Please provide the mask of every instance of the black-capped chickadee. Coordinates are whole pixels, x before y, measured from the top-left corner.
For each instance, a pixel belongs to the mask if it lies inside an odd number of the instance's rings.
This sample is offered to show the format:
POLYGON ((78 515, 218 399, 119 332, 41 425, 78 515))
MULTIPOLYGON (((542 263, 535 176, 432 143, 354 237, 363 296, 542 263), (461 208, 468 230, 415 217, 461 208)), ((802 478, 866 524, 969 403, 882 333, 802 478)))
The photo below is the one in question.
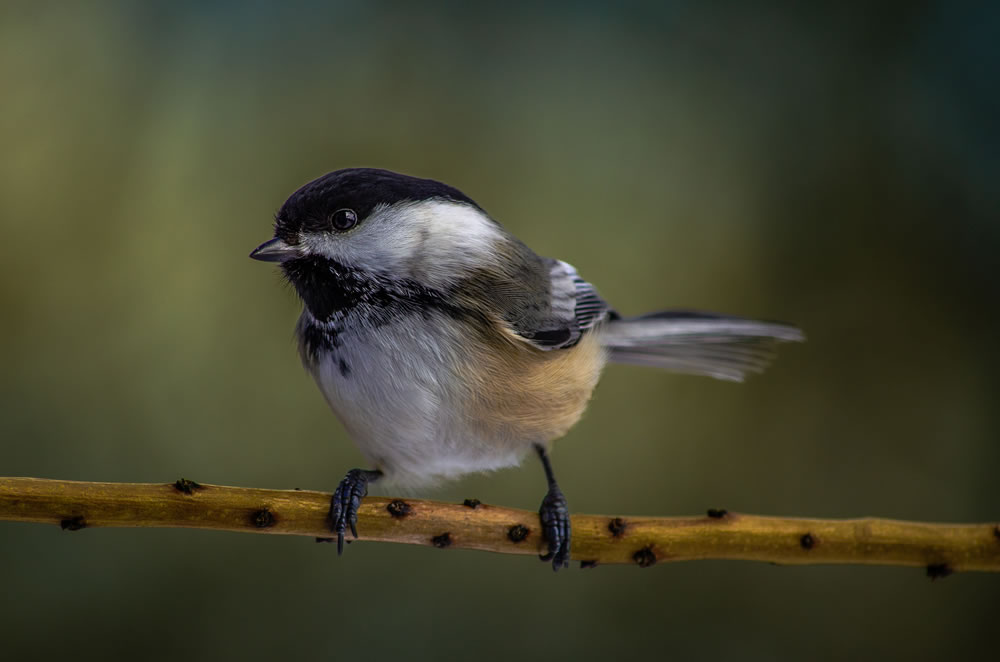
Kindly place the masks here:
POLYGON ((356 536, 356 512, 370 482, 384 477, 408 487, 516 465, 533 449, 541 459, 549 486, 539 512, 549 553, 541 557, 557 568, 568 566, 571 531, 566 501, 556 482, 548 456, 549 446, 580 419, 606 362, 633 363, 740 382, 747 372, 760 372, 771 359, 776 341, 802 341, 802 332, 789 325, 700 312, 668 311, 628 318, 620 316, 565 262, 539 256, 506 231, 467 195, 442 183, 377 169, 341 169, 310 182, 291 195, 276 216, 274 237, 250 253, 253 259, 277 262, 305 304, 296 329, 302 361, 358 447, 375 468, 351 470, 337 487, 331 503, 330 522, 341 552, 347 527, 356 536))

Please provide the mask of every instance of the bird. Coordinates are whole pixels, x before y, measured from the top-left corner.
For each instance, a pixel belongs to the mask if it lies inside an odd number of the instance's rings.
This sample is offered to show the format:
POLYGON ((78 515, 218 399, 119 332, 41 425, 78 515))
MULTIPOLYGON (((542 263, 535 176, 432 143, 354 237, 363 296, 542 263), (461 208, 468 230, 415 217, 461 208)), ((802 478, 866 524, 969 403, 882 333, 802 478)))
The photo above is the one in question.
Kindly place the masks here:
POLYGON ((551 445, 581 418, 606 363, 636 364, 737 382, 769 365, 777 343, 803 341, 803 331, 790 324, 688 310, 669 310, 631 317, 620 315, 570 263, 537 255, 464 193, 444 183, 376 168, 347 168, 333 171, 305 184, 288 197, 275 216, 273 237, 252 251, 250 258, 277 264, 304 304, 295 329, 300 357, 331 408, 372 468, 350 470, 333 493, 328 518, 341 554, 347 529, 357 539, 357 513, 371 483, 382 480, 404 488, 418 488, 469 474, 515 466, 532 453, 540 459, 548 484, 538 513, 546 552, 539 556, 556 570, 569 566, 571 537, 570 511, 550 461, 551 445))

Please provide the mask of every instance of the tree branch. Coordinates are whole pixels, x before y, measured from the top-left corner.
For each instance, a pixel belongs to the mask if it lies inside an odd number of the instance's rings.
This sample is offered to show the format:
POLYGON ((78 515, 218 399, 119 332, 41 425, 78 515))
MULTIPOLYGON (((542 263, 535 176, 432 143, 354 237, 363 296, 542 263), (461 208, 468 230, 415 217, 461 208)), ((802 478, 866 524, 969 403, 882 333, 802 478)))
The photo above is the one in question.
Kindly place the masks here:
MULTIPOLYGON (((572 557, 585 566, 614 563, 648 566, 658 562, 704 559, 741 559, 786 564, 854 563, 927 567, 928 576, 941 577, 956 571, 1000 571, 1000 524, 936 524, 868 518, 846 520, 792 519, 712 511, 706 517, 620 517, 573 515, 572 557)), ((171 484, 77 482, 29 478, 0 478, 0 520, 59 524, 69 530, 97 527, 178 527, 308 536, 326 539, 330 534, 326 521, 330 494, 311 491, 288 491, 201 485, 183 479, 171 484)), ((361 540, 405 543, 534 555, 544 550, 537 513, 481 504, 477 501, 452 504, 420 500, 367 497, 359 510, 358 530, 361 540)))

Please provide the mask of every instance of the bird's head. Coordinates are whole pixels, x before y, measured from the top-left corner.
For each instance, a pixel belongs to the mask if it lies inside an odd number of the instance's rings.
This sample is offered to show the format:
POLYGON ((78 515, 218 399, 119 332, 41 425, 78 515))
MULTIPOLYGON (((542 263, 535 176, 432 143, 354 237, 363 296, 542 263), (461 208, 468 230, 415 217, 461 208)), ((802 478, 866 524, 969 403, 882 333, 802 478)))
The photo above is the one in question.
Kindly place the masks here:
POLYGON ((378 169, 356 168, 334 171, 305 185, 289 197, 276 216, 274 238, 262 244, 249 255, 256 260, 280 262, 285 274, 309 306, 317 288, 329 288, 333 283, 353 279, 373 279, 388 282, 408 281, 430 289, 443 290, 478 269, 488 268, 499 259, 500 247, 509 243, 508 235, 474 201, 460 191, 442 183, 378 169))

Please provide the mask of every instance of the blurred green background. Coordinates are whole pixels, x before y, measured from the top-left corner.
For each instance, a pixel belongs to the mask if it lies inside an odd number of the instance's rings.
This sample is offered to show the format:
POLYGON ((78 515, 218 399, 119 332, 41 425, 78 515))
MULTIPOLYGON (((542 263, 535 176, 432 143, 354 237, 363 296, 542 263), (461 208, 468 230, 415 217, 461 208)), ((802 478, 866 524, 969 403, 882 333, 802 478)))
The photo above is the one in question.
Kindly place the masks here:
MULTIPOLYGON (((346 470, 363 462, 299 365, 291 333, 300 305, 272 267, 247 260, 248 251, 270 236, 272 214, 295 187, 332 169, 365 164, 439 179, 461 188, 538 252, 571 261, 626 315, 666 307, 693 307, 797 322, 808 332, 808 344, 786 347, 770 372, 739 385, 615 365, 607 371, 587 415, 554 451, 556 472, 575 512, 696 515, 709 507, 777 515, 889 517, 961 522, 1000 518, 997 386, 1000 220, 1000 15, 996 4, 906 3, 900 5, 659 3, 508 5, 501 10, 418 3, 4 3, 0 9, 0 365, 0 474, 87 480, 170 481, 182 476, 218 484, 331 490, 346 470)), ((528 558, 360 543, 337 559, 333 548, 304 539, 176 530, 94 530, 71 534, 50 526, 0 523, 0 634, 6 659, 52 659, 59 656, 147 659, 322 659, 336 655, 383 659, 784 659, 966 659, 995 648, 1000 576, 965 573, 931 583, 918 568, 782 567, 740 562, 701 562, 558 573, 528 558)), ((419 496, 536 508, 545 490, 541 469, 533 460, 520 469, 469 478, 419 496)))

